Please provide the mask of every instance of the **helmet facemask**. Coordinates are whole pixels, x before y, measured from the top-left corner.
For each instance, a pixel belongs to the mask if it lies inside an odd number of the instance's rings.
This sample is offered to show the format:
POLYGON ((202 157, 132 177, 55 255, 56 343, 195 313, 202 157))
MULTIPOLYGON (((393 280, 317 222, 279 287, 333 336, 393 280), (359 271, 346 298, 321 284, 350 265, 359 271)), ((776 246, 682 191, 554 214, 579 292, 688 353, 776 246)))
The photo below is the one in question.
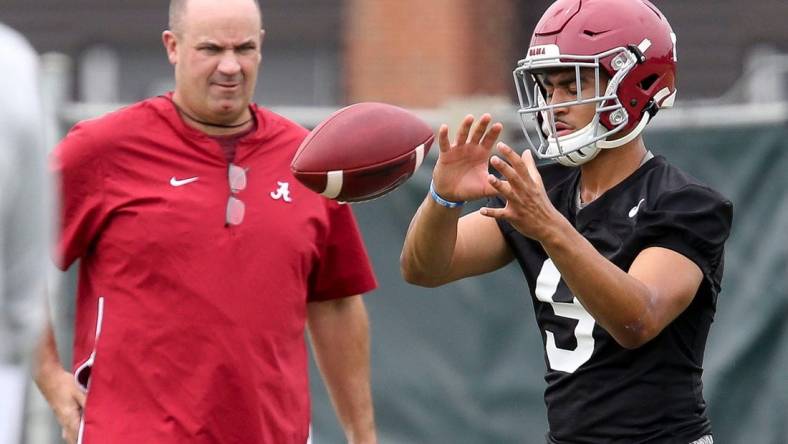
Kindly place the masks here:
POLYGON ((617 94, 620 83, 638 62, 637 52, 629 48, 619 47, 592 56, 563 55, 555 44, 529 48, 529 57, 518 62, 518 66, 513 73, 520 104, 518 112, 525 137, 534 153, 541 159, 554 159, 566 166, 578 166, 594 158, 601 149, 620 146, 631 138, 622 143, 607 140, 627 126, 630 118, 617 94), (577 92, 575 99, 559 103, 548 103, 546 91, 539 79, 539 74, 564 70, 574 71, 577 92), (595 104, 595 114, 587 125, 568 134, 557 136, 555 109, 589 104, 595 104), (593 72, 593 95, 584 99, 582 72, 593 72), (614 74, 609 78, 605 91, 601 91, 603 76, 609 77, 602 63, 609 58, 614 74))

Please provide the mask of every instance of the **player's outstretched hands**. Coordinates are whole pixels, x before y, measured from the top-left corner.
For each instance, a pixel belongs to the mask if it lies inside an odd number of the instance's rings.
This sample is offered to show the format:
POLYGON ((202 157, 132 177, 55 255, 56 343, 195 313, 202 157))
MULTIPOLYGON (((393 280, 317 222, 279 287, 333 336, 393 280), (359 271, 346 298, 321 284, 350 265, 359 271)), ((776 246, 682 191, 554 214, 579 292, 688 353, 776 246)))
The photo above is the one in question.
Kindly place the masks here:
POLYGON ((72 374, 61 368, 50 368, 46 374, 38 377, 36 382, 55 414, 56 418, 62 429, 61 435, 64 441, 69 444, 76 444, 82 412, 85 401, 85 395, 76 383, 72 374))
POLYGON ((452 201, 470 201, 498 193, 487 180, 488 172, 488 160, 495 143, 502 131, 503 127, 501 123, 491 124, 492 119, 489 114, 484 114, 474 126, 474 118, 471 114, 464 118, 459 128, 454 142, 450 142, 448 126, 444 124, 440 127, 438 135, 439 150, 439 157, 433 172, 433 179, 436 192, 445 199, 452 201))
POLYGON ((527 237, 540 241, 546 239, 560 224, 556 222, 564 218, 550 201, 530 150, 526 150, 521 157, 504 143, 498 143, 498 149, 503 159, 493 156, 490 161, 494 168, 501 173, 506 180, 499 179, 493 175, 487 175, 486 180, 507 202, 505 208, 482 208, 480 211, 482 215, 506 220, 522 234, 527 237))

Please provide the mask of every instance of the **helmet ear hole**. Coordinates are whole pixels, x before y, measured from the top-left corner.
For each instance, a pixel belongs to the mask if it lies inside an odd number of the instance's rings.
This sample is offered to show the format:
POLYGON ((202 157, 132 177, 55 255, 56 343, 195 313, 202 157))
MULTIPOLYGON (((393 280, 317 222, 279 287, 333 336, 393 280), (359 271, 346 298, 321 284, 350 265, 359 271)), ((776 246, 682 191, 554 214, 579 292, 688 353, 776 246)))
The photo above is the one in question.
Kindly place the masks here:
POLYGON ((643 91, 648 91, 660 77, 656 74, 652 74, 642 80, 641 81, 638 85, 643 91))

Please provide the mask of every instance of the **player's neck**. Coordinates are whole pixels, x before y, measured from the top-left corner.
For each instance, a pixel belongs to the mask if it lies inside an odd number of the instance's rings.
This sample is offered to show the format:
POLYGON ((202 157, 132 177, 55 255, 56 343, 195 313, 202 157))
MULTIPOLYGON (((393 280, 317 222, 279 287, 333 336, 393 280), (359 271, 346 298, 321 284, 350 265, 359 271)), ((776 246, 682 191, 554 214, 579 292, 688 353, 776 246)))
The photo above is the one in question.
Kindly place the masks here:
POLYGON ((626 145, 616 148, 602 150, 593 160, 581 166, 580 190, 582 203, 589 203, 625 179, 638 169, 646 155, 647 150, 640 136, 626 145))

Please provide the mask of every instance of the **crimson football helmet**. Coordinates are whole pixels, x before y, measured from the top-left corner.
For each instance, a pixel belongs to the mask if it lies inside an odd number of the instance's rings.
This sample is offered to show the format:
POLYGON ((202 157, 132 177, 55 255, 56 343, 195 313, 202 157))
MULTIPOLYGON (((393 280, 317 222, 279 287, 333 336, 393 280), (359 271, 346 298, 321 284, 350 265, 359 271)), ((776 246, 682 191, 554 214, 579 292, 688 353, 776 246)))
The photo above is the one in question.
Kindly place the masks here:
POLYGON ((653 4, 646 0, 558 0, 547 9, 536 27, 525 59, 519 61, 514 76, 520 103, 519 114, 525 135, 533 151, 539 158, 554 159, 567 166, 578 166, 594 158, 600 150, 621 146, 637 137, 659 109, 671 107, 675 101, 676 38, 666 18, 653 4), (537 76, 542 73, 570 69, 576 73, 577 99, 561 103, 551 103, 537 76), (595 116, 587 126, 572 133, 558 136, 554 113, 555 108, 580 105, 594 103, 596 107, 595 116), (593 97, 582 97, 581 69, 593 70, 595 77, 593 97), (600 90, 602 74, 608 79, 606 90, 600 90))

